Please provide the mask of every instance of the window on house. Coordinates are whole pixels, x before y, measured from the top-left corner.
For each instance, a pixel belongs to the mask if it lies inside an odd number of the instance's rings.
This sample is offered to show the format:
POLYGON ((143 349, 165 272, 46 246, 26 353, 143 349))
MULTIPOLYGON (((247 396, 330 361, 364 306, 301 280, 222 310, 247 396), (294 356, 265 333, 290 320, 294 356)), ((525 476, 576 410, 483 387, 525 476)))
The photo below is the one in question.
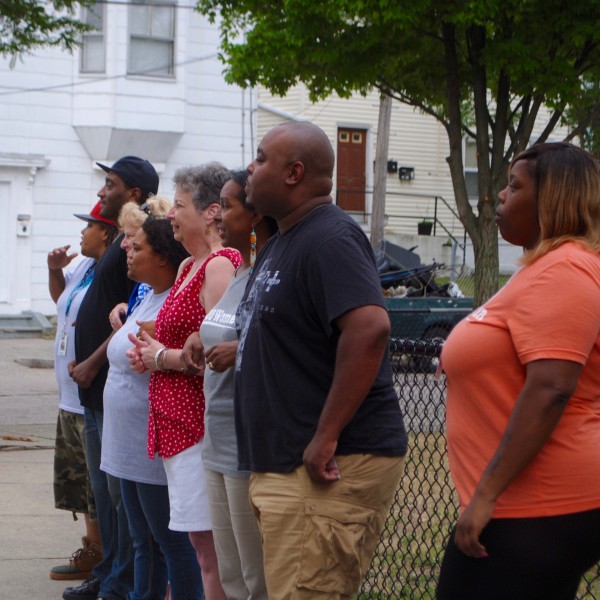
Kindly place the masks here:
POLYGON ((90 6, 83 8, 82 19, 83 22, 93 27, 93 29, 83 34, 80 56, 80 71, 83 73, 103 73, 105 70, 105 45, 104 41, 105 5, 103 2, 98 2, 90 6))
POLYGON ((469 139, 465 139, 464 144, 464 150, 463 159, 466 187, 468 197, 471 203, 477 203, 479 198, 478 177, 478 172, 476 146, 475 142, 469 139))
POLYGON ((168 77, 174 75, 175 16, 175 5, 169 6, 170 2, 163 0, 134 0, 129 8, 129 44, 128 73, 152 76, 168 77))

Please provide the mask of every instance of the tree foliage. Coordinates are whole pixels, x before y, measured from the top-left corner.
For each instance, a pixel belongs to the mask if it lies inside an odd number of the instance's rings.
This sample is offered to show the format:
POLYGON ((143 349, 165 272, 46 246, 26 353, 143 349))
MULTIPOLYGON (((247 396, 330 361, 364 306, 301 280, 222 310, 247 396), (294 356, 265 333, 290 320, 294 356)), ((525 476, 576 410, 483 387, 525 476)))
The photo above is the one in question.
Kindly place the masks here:
POLYGON ((324 98, 335 92, 343 97, 375 88, 436 118, 446 128, 450 149, 448 160, 459 215, 474 245, 476 301, 482 301, 496 290, 498 279, 497 233, 494 216, 497 193, 505 184, 507 167, 514 155, 533 142, 546 140, 559 123, 573 123, 575 136, 594 135, 593 119, 598 126, 600 66, 600 0, 418 0, 224 0, 198 0, 198 9, 220 23, 222 50, 227 79, 243 86, 261 84, 280 96, 299 81, 306 85, 313 100, 324 98), (468 201, 464 175, 462 149, 465 136, 476 143, 478 166, 479 200, 475 210, 468 201), (542 107, 550 108, 550 116, 537 140, 531 138, 542 107))
POLYGON ((589 77, 585 77, 585 91, 580 100, 567 108, 566 113, 565 120, 575 125, 568 138, 572 139, 576 136, 580 138, 584 148, 593 154, 600 160, 600 78, 593 79, 589 77))
POLYGON ((71 51, 79 41, 82 33, 90 28, 76 19, 76 13, 81 5, 93 5, 95 0, 0 0, 0 55, 16 58, 39 47, 50 46, 58 46, 71 51))

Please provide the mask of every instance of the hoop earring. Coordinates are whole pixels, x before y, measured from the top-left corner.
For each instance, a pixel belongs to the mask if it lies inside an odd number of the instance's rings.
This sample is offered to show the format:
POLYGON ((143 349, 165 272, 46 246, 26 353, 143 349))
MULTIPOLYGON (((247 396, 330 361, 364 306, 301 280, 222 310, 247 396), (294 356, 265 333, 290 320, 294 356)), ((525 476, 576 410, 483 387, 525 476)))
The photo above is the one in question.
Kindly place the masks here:
POLYGON ((256 259, 256 245, 257 239, 255 230, 253 225, 250 235, 250 273, 252 272, 256 259))

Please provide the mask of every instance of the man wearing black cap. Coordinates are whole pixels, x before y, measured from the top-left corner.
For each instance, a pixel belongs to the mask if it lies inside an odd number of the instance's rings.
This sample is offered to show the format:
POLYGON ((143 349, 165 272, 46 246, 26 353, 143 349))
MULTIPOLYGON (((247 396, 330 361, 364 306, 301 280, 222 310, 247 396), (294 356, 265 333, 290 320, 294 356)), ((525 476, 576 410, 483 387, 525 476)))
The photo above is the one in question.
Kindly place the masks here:
MULTIPOLYGON (((120 499, 119 481, 100 470, 102 428, 103 424, 103 392, 108 370, 106 351, 112 330, 109 321, 110 310, 118 303, 127 302, 135 284, 128 279, 126 253, 120 246, 122 234, 110 246, 96 269, 96 275, 80 307, 75 330, 76 361, 70 364, 70 374, 79 387, 80 401, 84 408, 84 415, 88 468, 96 503, 103 549, 103 561, 93 569, 93 577, 77 587, 67 588, 62 595, 65 600, 123 599, 132 591, 133 577, 133 559, 126 515, 120 499)), ((101 205, 100 216, 116 221, 124 204, 134 202, 141 205, 149 195, 158 193, 159 176, 153 166, 146 160, 133 156, 124 156, 110 167, 97 163, 106 173, 105 183, 98 193, 101 205)))
POLYGON ((104 186, 98 193, 102 205, 101 216, 116 220, 123 205, 128 201, 134 201, 141 205, 148 196, 157 193, 159 181, 158 175, 150 162, 135 156, 125 156, 109 167, 99 163, 95 163, 107 173, 104 186))

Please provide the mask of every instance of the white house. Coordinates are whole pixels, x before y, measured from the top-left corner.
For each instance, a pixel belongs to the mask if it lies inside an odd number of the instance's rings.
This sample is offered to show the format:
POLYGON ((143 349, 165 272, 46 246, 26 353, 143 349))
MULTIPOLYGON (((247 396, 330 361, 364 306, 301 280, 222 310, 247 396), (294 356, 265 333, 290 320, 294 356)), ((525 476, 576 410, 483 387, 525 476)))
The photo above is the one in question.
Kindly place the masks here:
POLYGON ((172 173, 181 166, 217 160, 232 168, 247 165, 254 151, 252 111, 256 104, 253 93, 226 84, 221 76, 222 66, 217 59, 218 29, 193 10, 175 5, 175 0, 145 0, 141 4, 101 3, 81 15, 96 28, 84 37, 82 47, 72 54, 55 49, 37 51, 10 67, 10 59, 0 59, 0 277, 0 314, 15 314, 33 309, 47 315, 55 311, 47 290, 46 254, 51 248, 68 243, 78 250, 82 224, 72 213, 89 211, 97 199, 96 192, 102 185, 104 173, 95 165, 95 161, 110 164, 123 155, 134 154, 151 160, 161 177, 160 192, 172 195, 172 173))

